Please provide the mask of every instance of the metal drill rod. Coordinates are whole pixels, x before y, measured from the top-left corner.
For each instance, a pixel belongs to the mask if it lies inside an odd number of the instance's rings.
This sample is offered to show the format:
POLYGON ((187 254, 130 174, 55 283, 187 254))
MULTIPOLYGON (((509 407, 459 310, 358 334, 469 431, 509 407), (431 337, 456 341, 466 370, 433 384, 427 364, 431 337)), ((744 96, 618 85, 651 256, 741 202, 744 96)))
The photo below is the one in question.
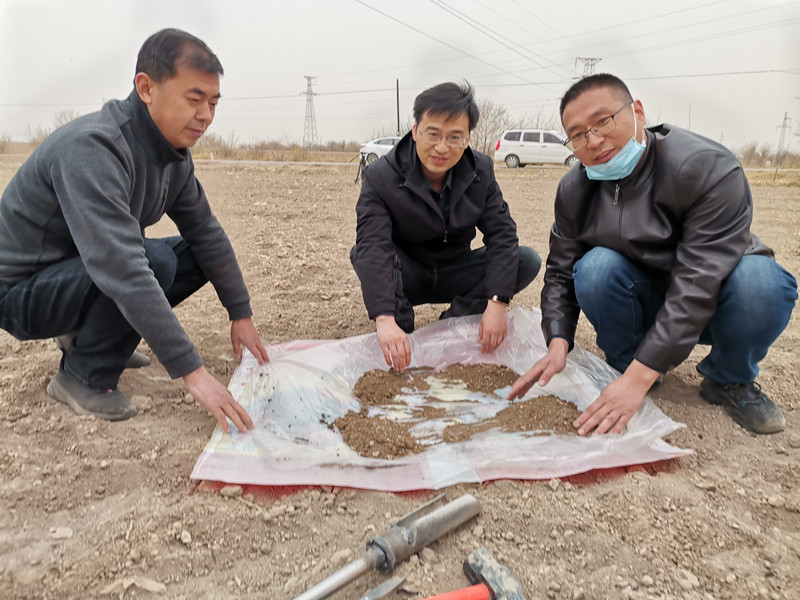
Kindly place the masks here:
POLYGON ((443 499, 444 495, 439 496, 401 519, 387 531, 369 539, 364 556, 344 567, 307 591, 293 600, 323 600, 368 571, 375 569, 383 571, 390 571, 399 563, 445 534, 479 514, 481 509, 480 502, 472 495, 466 494, 448 503, 436 507, 443 499))
POLYGON ((298 596, 294 600, 324 600, 362 575, 375 569, 386 560, 382 549, 375 547, 368 547, 366 553, 360 558, 350 563, 324 580, 298 596))
POLYGON ((398 564, 428 545, 440 537, 456 528, 479 514, 481 509, 480 502, 470 494, 465 494, 450 502, 444 504, 409 522, 404 518, 402 526, 396 526, 378 536, 371 538, 368 542, 368 547, 377 546, 385 553, 385 561, 377 566, 379 570, 390 571, 398 564))

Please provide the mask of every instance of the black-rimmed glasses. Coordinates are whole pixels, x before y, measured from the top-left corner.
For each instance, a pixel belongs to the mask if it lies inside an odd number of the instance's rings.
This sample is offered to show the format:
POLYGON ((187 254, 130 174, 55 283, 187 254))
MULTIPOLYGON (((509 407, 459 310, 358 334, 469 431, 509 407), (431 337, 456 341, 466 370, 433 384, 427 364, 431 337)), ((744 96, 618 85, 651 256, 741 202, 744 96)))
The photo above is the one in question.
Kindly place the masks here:
POLYGON ((583 148, 588 144, 587 134, 591 133, 599 137, 606 135, 616 127, 615 117, 624 109, 633 103, 633 100, 630 100, 614 113, 612 115, 604 117, 597 121, 594 126, 588 130, 575 135, 568 139, 563 143, 567 148, 574 152, 583 148))

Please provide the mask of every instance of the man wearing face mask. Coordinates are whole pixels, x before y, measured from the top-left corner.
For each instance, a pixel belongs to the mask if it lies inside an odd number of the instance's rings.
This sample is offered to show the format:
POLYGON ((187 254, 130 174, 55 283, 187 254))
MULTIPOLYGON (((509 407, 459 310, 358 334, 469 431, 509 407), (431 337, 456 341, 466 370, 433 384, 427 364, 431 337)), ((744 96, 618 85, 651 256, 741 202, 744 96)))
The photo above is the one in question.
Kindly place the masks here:
POLYGON ((559 183, 542 296, 542 324, 549 352, 513 385, 509 399, 521 397, 535 382, 543 385, 564 368, 581 310, 592 324, 608 363, 623 374, 611 383, 574 423, 580 434, 621 432, 641 405, 648 390, 659 383, 665 372, 682 362, 697 343, 711 345, 710 353, 696 366, 703 378, 698 392, 708 403, 724 406, 729 415, 744 428, 757 433, 772 433, 784 430, 784 414, 755 382, 759 362, 787 325, 797 298, 797 280, 774 261, 774 253, 749 231, 753 213, 751 192, 740 163, 724 146, 692 133, 666 124, 646 128, 642 102, 633 99, 626 85, 615 76, 600 73, 573 84, 561 100, 561 117, 570 147, 583 164, 570 170, 559 183))

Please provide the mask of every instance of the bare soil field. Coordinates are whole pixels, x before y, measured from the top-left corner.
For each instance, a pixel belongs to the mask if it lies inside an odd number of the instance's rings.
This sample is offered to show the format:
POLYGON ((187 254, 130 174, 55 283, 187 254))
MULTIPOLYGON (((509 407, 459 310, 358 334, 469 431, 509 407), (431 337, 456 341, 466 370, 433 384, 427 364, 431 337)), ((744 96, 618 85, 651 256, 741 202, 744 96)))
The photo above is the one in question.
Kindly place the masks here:
MULTIPOLYGON (((181 381, 171 381, 156 360, 148 368, 124 373, 120 386, 138 405, 140 414, 129 422, 109 423, 76 415, 47 395, 45 387, 57 368, 59 352, 50 340, 21 343, 0 331, 0 599, 133 597, 291 599, 364 552, 365 541, 436 493, 392 494, 326 487, 278 490, 235 490, 225 495, 188 477, 215 424, 210 414, 186 397, 181 381), (147 582, 164 585, 162 592, 146 592, 147 582)), ((786 433, 756 437, 736 426, 721 408, 705 404, 696 392, 700 378, 694 368, 705 352, 700 347, 668 377, 652 398, 665 413, 688 426, 669 436, 670 444, 696 450, 694 455, 665 464, 549 481, 503 481, 482 485, 459 485, 445 491, 452 498, 471 492, 483 503, 480 516, 400 566, 409 579, 386 598, 416 600, 466 586, 461 563, 474 548, 485 547, 522 582, 529 599, 800 599, 800 364, 794 351, 800 342, 799 313, 763 362, 760 383, 785 411, 786 433)), ((372 331, 347 254, 355 239, 356 165, 243 164, 203 162, 196 167, 216 214, 232 239, 251 293, 256 322, 265 342, 348 337, 372 331)), ((752 173, 756 233, 775 249, 781 264, 800 274, 800 174, 752 173)), ((498 166, 498 179, 518 224, 521 241, 545 255, 554 194, 562 169, 510 169, 498 166)), ((209 286, 178 308, 178 315, 214 375, 226 384, 237 364, 232 355, 227 317, 209 286)), ((386 577, 373 572, 333 596, 336 600, 359 598, 386 577)), ((0 190, 25 157, 0 155, 0 190)), ((538 307, 541 276, 513 303, 538 307)), ((591 328, 582 320, 577 342, 597 353, 591 328)), ((418 310, 418 326, 434 321, 443 307, 431 306, 418 310)), ((168 222, 147 232, 153 237, 173 232, 168 222)))

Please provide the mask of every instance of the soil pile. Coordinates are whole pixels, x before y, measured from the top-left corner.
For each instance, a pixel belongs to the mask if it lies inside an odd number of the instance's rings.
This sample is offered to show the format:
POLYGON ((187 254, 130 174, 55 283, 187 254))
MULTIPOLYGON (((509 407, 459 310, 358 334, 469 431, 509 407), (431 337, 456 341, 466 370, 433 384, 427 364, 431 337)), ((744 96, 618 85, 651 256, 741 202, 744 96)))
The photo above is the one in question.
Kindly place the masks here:
POLYGON ((572 423, 579 413, 576 406, 552 396, 538 398, 516 403, 502 410, 493 417, 474 423, 464 423, 458 414, 451 417, 452 423, 445 428, 440 439, 433 442, 429 439, 423 444, 414 437, 413 428, 423 421, 448 417, 446 403, 439 403, 431 382, 441 382, 449 391, 448 396, 452 401, 452 390, 464 401, 468 401, 467 392, 494 396, 496 390, 511 386, 519 375, 505 366, 487 363, 471 364, 453 364, 440 371, 425 367, 414 368, 401 373, 393 371, 373 370, 363 374, 354 387, 354 394, 363 406, 357 413, 352 411, 334 421, 333 426, 339 430, 346 444, 362 456, 389 459, 423 452, 434 443, 451 443, 469 440, 475 434, 497 428, 505 432, 530 432, 534 435, 543 435, 575 433, 572 423), (367 407, 384 409, 371 414, 367 407))

